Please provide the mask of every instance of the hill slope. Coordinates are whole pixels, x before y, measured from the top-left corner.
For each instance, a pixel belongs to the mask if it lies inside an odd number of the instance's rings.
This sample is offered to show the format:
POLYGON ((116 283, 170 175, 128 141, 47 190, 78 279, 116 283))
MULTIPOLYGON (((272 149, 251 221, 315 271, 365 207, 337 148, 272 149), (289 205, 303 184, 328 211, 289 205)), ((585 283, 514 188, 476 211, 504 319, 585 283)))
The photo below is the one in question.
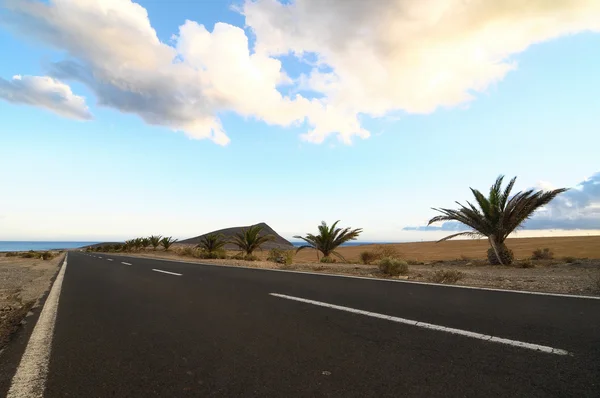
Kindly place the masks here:
MULTIPOLYGON (((282 237, 268 225, 263 222, 255 225, 260 225, 262 228, 261 235, 265 235, 270 234, 275 236, 275 240, 265 243, 261 248, 267 250, 274 248, 285 249, 293 249, 294 247, 291 243, 282 237)), ((249 226, 244 226, 240 227, 234 227, 222 229, 198 236, 180 241, 177 243, 184 244, 198 244, 202 237, 212 233, 222 234, 227 239, 232 238, 235 234, 240 232, 244 229, 251 227, 249 226)), ((228 244, 224 247, 229 250, 234 250, 238 248, 232 244, 228 244)))

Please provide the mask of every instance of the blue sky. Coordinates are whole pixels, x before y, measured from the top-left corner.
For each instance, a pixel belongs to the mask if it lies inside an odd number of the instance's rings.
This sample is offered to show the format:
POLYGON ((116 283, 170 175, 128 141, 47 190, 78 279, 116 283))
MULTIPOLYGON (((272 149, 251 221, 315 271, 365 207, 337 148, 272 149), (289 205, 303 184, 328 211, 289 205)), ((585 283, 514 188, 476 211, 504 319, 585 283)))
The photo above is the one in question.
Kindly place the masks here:
POLYGON ((552 219, 541 229, 519 232, 519 236, 557 234, 597 234, 600 227, 599 100, 600 28, 588 15, 600 11, 594 2, 579 1, 561 8, 537 10, 547 22, 531 21, 521 9, 500 15, 490 0, 487 9, 472 12, 488 24, 488 29, 439 19, 439 29, 426 24, 430 9, 422 16, 428 39, 402 40, 402 15, 393 15, 388 28, 372 29, 373 17, 360 8, 322 9, 314 15, 314 0, 281 5, 274 0, 243 3, 222 1, 147 1, 111 0, 98 7, 95 0, 58 0, 46 2, 8 2, 0 13, 0 46, 6 56, 0 64, 0 179, 4 188, 0 200, 0 240, 110 240, 155 233, 184 238, 225 227, 265 221, 285 237, 313 231, 321 220, 364 228, 363 241, 433 240, 445 235, 443 231, 417 231, 404 229, 424 225, 434 214, 430 207, 448 207, 469 198, 468 186, 486 190, 498 175, 518 176, 517 189, 579 186, 573 193, 587 199, 573 208, 574 196, 556 203, 552 219), (492 29, 507 31, 505 48, 488 38, 492 29), (356 35, 339 30, 336 24, 357 24, 356 35), (555 22, 568 11, 574 16, 567 27, 555 22), (60 10, 53 15, 25 4, 60 10), (72 72, 63 61, 79 66, 81 73, 72 72), (280 21, 292 15, 296 28, 280 21), (149 25, 155 30, 157 41, 150 38, 149 25), (461 62, 466 53, 479 57, 461 62), (91 48, 81 48, 80 35, 91 48), (319 32, 317 40, 306 32, 319 32), (248 37, 245 53, 242 37, 248 37))

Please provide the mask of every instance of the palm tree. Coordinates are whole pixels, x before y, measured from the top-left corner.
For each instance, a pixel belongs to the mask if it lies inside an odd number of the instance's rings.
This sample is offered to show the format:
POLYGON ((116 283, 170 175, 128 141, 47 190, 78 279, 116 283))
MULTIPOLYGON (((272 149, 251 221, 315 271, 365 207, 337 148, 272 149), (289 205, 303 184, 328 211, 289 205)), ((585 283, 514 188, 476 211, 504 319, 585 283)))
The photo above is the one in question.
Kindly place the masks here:
POLYGON ((450 235, 440 240, 439 242, 459 236, 482 237, 487 237, 491 247, 488 251, 488 259, 491 264, 510 265, 514 258, 512 251, 508 249, 504 243, 509 234, 519 227, 526 220, 531 217, 536 210, 552 201, 556 196, 568 190, 564 188, 547 191, 536 191, 532 189, 509 196, 516 180, 515 176, 502 191, 502 184, 504 176, 500 175, 491 187, 487 198, 478 190, 470 188, 478 204, 479 208, 467 201, 467 207, 456 201, 460 208, 456 210, 441 208, 433 208, 442 214, 431 219, 427 225, 440 221, 457 221, 471 228, 471 230, 450 235))
POLYGON ((142 248, 143 247, 143 243, 142 238, 136 238, 134 239, 133 240, 133 244, 136 250, 138 250, 142 248))
POLYGON ((141 245, 142 249, 146 249, 149 245, 150 247, 150 239, 146 237, 145 238, 141 238, 141 245))
POLYGON ((150 242, 150 244, 153 248, 153 250, 156 250, 159 245, 161 244, 161 240, 162 236, 160 235, 154 236, 156 235, 153 235, 148 238, 150 242))
POLYGON ((319 250, 323 254, 324 258, 329 258, 332 254, 345 261, 342 255, 336 252, 336 249, 342 244, 352 240, 356 240, 359 235, 363 231, 362 228, 353 229, 349 228, 336 228, 339 221, 338 219, 330 228, 324 220, 318 227, 319 233, 318 235, 308 234, 304 237, 300 236, 293 236, 295 238, 304 240, 307 244, 298 248, 297 252, 306 248, 311 248, 317 250, 317 258, 319 250))
POLYGON ((132 250, 134 246, 134 241, 132 238, 131 240, 127 240, 124 242, 124 246, 123 250, 128 252, 132 250))
POLYGON ((237 245, 247 256, 251 256, 254 251, 260 248, 260 246, 267 242, 275 239, 274 235, 260 235, 261 230, 262 232, 263 227, 259 225, 255 225, 248 228, 242 230, 241 232, 235 233, 231 239, 231 243, 237 245))
POLYGON ((163 246, 165 249, 165 251, 168 251, 171 246, 179 240, 175 239, 172 239, 172 237, 163 237, 160 241, 160 242, 163 246))
POLYGON ((222 234, 212 233, 201 237, 199 243, 196 247, 201 249, 209 253, 213 253, 221 249, 228 243, 222 234))

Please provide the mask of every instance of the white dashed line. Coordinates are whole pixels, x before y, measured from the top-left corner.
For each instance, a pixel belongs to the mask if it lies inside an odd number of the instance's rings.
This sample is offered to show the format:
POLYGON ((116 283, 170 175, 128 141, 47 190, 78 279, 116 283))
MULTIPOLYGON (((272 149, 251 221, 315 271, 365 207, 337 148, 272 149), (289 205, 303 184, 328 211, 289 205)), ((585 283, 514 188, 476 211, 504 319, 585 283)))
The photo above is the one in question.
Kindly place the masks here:
POLYGON ((7 394, 7 398, 32 398, 43 397, 49 362, 53 335, 61 289, 67 265, 67 259, 65 258, 64 262, 51 289, 46 301, 31 335, 25 351, 22 357, 16 372, 12 380, 10 389, 7 394))
POLYGON ((172 272, 168 271, 161 270, 157 269, 152 269, 152 271, 168 274, 176 276, 182 276, 182 274, 172 272))
POLYGON ((133 265, 131 263, 123 262, 121 262, 122 264, 127 265, 133 265))
POLYGON ((107 261, 113 261, 113 259, 109 259, 111 258, 107 259, 107 261))
POLYGON ((551 347, 491 336, 459 329, 453 328, 402 318, 341 306, 326 303, 297 297, 274 293, 270 293, 270 295, 277 297, 301 302, 323 307, 354 313, 408 325, 432 330, 441 331, 463 336, 491 342, 503 344, 532 350, 550 354, 563 355, 573 355, 567 351, 551 347))

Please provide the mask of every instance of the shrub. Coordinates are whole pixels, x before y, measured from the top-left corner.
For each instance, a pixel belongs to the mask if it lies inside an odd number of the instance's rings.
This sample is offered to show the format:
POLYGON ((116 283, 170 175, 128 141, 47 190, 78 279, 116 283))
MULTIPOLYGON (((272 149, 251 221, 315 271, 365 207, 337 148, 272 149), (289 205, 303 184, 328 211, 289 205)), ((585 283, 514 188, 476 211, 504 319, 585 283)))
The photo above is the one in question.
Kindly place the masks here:
POLYGON ((571 256, 565 256, 564 258, 563 256, 563 261, 570 264, 573 263, 574 263, 578 260, 575 257, 571 256))
POLYGON ((525 259, 521 261, 517 264, 522 268, 534 268, 535 266, 533 262, 529 259, 525 259))
POLYGON ((54 254, 52 252, 46 251, 44 252, 42 252, 41 255, 40 255, 43 260, 50 260, 54 258, 54 254))
POLYGON ((293 259, 294 257, 295 251, 291 250, 285 250, 274 248, 269 251, 269 256, 268 254, 267 260, 280 264, 284 264, 289 265, 293 263, 293 259))
POLYGON ((246 261, 257 261, 258 259, 258 257, 254 255, 250 254, 245 254, 243 258, 246 261))
POLYGON ((532 257, 533 260, 544 260, 553 259, 554 256, 552 250, 551 252, 549 248, 546 248, 542 249, 537 249, 533 252, 532 257))
POLYGON ((368 265, 377 260, 378 258, 378 254, 372 251, 364 251, 360 253, 360 260, 362 264, 368 265))
POLYGON ((455 270, 437 270, 429 277, 429 281, 436 283, 448 284, 452 284, 457 282, 465 277, 465 273, 455 270))
POLYGON ((408 265, 423 265, 424 263, 424 262, 416 260, 416 259, 412 260, 407 260, 408 265))
POLYGON ((184 256, 195 256, 196 252, 193 247, 186 246, 177 251, 177 254, 184 256))
POLYGON ((19 256, 19 253, 17 252, 6 252, 5 255, 7 257, 15 257, 19 256))
POLYGON ((385 257, 379 261, 379 268, 381 272, 385 274, 390 276, 407 275, 409 270, 408 263, 402 260, 396 258, 390 257, 385 257))
POLYGON ((39 253, 32 251, 28 251, 30 252, 25 252, 20 254, 20 257, 23 258, 35 258, 37 259, 42 257, 43 256, 39 253))
POLYGON ((322 263, 336 263, 336 259, 327 256, 320 259, 321 264, 322 263))
POLYGON ((380 260, 386 258, 398 258, 402 257, 398 250, 392 246, 388 245, 376 245, 374 251, 376 255, 378 260, 380 260))
POLYGON ((232 259, 239 260, 243 260, 244 258, 244 254, 245 253, 242 252, 238 253, 233 256, 232 255, 232 259))

